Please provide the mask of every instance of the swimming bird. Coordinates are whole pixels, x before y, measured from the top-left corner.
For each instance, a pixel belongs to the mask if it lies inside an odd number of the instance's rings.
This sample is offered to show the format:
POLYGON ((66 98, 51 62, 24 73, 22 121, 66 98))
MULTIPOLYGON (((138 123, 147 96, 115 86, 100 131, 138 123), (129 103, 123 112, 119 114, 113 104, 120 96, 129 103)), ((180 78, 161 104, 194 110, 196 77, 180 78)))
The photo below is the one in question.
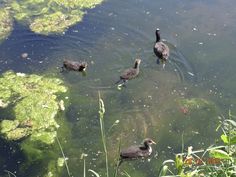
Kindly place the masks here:
POLYGON ((63 66, 60 68, 62 68, 62 72, 65 70, 73 71, 77 71, 81 72, 85 71, 88 65, 87 66, 87 62, 81 62, 68 60, 64 60, 63 62, 63 66))
POLYGON ((119 82, 123 81, 122 85, 124 85, 126 81, 127 82, 129 80, 133 79, 138 76, 139 72, 139 68, 141 61, 141 59, 136 59, 135 62, 134 67, 126 69, 127 70, 124 70, 120 76, 120 80, 116 82, 116 84, 121 83, 119 82))
POLYGON ((157 62, 159 64, 161 60, 161 63, 163 63, 163 68, 165 67, 165 63, 168 59, 169 55, 169 48, 166 44, 161 41, 160 32, 159 33, 160 29, 158 28, 157 27, 155 34, 156 32, 156 42, 153 48, 153 50, 156 56, 158 57, 157 62))
POLYGON ((128 159, 132 159, 143 158, 147 157, 151 155, 152 151, 151 145, 153 144, 157 144, 152 140, 153 139, 148 138, 144 139, 143 144, 144 145, 137 145, 131 146, 126 149, 122 150, 120 153, 120 158, 121 160, 128 159))

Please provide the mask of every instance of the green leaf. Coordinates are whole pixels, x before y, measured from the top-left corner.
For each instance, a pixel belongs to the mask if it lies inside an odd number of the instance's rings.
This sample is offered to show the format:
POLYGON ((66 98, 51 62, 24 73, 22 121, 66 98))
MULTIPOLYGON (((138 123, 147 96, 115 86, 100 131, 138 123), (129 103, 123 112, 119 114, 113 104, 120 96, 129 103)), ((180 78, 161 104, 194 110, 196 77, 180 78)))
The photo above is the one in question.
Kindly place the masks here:
POLYGON ((235 135, 231 137, 230 140, 230 144, 233 145, 231 144, 236 144, 236 135, 235 135))
POLYGON ((226 159, 224 160, 228 159, 231 159, 230 155, 226 152, 222 150, 216 149, 215 150, 211 150, 210 152, 210 156, 215 158, 222 159, 226 159))
POLYGON ((184 164, 182 155, 176 155, 175 164, 178 171, 178 174, 181 174, 183 170, 183 166, 184 164))
POLYGON ((228 136, 224 134, 221 135, 221 140, 226 144, 228 144, 229 143, 228 138, 228 136))

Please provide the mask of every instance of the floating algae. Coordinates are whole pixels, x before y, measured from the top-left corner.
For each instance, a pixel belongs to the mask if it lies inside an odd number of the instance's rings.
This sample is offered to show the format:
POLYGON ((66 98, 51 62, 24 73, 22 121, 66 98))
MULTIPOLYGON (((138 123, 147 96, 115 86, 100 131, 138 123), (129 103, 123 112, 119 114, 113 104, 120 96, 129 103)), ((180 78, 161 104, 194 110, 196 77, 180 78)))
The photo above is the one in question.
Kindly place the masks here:
MULTIPOLYGON (((38 176, 55 176, 62 171, 63 162, 61 160, 57 160, 60 153, 50 148, 44 148, 47 147, 52 147, 58 132, 59 124, 55 119, 59 111, 59 101, 56 96, 60 93, 66 92, 66 87, 62 85, 62 81, 56 78, 48 78, 41 76, 32 74, 31 76, 23 73, 16 73, 9 71, 0 76, 0 99, 4 106, 0 107, 0 109, 7 109, 12 110, 14 114, 0 121, 0 135, 8 141, 20 141, 19 145, 27 160, 20 168, 23 174, 28 173, 25 171, 31 168, 32 163, 36 161, 48 164, 47 165, 48 172, 43 174, 41 171, 37 171, 38 176), (50 157, 50 160, 47 158, 50 157)), ((68 129, 62 119, 60 119, 60 124, 63 128, 60 133, 68 134, 68 129)))
POLYGON ((30 27, 31 30, 36 33, 47 35, 54 33, 62 33, 69 27, 81 21, 82 21, 84 14, 86 14, 86 9, 90 9, 95 7, 96 5, 101 4, 103 0, 24 0, 18 1, 14 0, 10 0, 3 3, 3 7, 0 11, 0 40, 6 38, 10 33, 12 29, 12 18, 30 27))
POLYGON ((0 42, 9 36, 12 30, 13 26, 12 17, 11 18, 10 13, 8 9, 6 8, 0 8, 0 42))
POLYGON ((5 103, 12 104, 14 105, 13 108, 15 115, 15 120, 12 120, 13 118, 3 120, 0 124, 1 129, 0 132, 3 136, 5 138, 9 140, 16 140, 30 136, 31 140, 35 141, 37 140, 47 144, 52 144, 56 136, 56 132, 59 127, 58 123, 54 119, 59 109, 57 98, 55 94, 66 91, 65 87, 61 85, 62 83, 59 79, 47 78, 41 76, 35 75, 27 75, 20 73, 16 74, 12 72, 6 72, 0 79, 0 100, 5 103))

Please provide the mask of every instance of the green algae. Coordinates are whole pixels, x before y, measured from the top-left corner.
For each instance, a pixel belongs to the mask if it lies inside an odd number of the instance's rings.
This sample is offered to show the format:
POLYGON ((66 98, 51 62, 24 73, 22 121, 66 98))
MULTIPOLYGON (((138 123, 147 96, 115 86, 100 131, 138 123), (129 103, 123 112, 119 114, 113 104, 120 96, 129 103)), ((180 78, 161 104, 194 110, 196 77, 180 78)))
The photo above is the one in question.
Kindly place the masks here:
POLYGON ((206 108, 214 106, 214 104, 213 103, 202 98, 193 98, 189 99, 180 99, 179 102, 182 107, 184 107, 195 110, 200 109, 206 108))
POLYGON ((7 109, 12 110, 14 114, 0 121, 0 135, 8 141, 20 141, 19 146, 25 156, 27 161, 20 166, 23 174, 31 167, 34 162, 40 163, 40 162, 46 166, 47 171, 43 170, 39 171, 39 176, 56 176, 61 173, 64 165, 64 163, 60 157, 60 153, 57 149, 58 147, 54 144, 55 140, 58 135, 58 127, 62 126, 61 130, 59 134, 64 138, 70 134, 66 122, 61 119, 56 120, 56 117, 63 116, 64 113, 60 111, 59 102, 63 100, 57 98, 59 94, 66 92, 67 88, 63 84, 62 80, 55 78, 50 78, 33 74, 30 75, 22 73, 16 73, 9 71, 0 76, 0 100, 5 103, 9 103, 4 107, 0 107, 0 109, 7 109))
POLYGON ((0 42, 9 36, 12 30, 13 26, 12 18, 10 12, 8 8, 0 8, 0 42))
POLYGON ((81 11, 72 11, 72 13, 70 14, 65 14, 59 11, 52 14, 45 15, 35 19, 30 25, 30 29, 35 32, 38 33, 44 34, 53 33, 61 33, 65 31, 68 27, 73 25, 82 20, 82 17, 84 13, 81 11))
POLYGON ((4 101, 14 105, 13 110, 15 114, 15 120, 3 120, 0 124, 1 128, 0 133, 8 140, 17 140, 29 136, 32 141, 39 141, 43 143, 50 144, 54 142, 56 136, 56 132, 59 127, 55 119, 59 109, 56 93, 66 92, 66 88, 62 85, 62 81, 58 79, 52 78, 47 78, 42 76, 34 75, 28 75, 21 73, 14 73, 10 71, 3 74, 3 77, 0 78, 0 99, 4 101))
POLYGON ((19 1, 15 0, 4 1, 3 6, 4 6, 0 11, 0 40, 5 38, 9 35, 12 30, 13 19, 26 25, 34 32, 37 33, 47 35, 54 33, 61 34, 68 28, 73 25, 81 21, 82 21, 83 17, 86 13, 86 9, 90 9, 95 7, 96 5, 101 4, 103 0, 23 0, 19 1))

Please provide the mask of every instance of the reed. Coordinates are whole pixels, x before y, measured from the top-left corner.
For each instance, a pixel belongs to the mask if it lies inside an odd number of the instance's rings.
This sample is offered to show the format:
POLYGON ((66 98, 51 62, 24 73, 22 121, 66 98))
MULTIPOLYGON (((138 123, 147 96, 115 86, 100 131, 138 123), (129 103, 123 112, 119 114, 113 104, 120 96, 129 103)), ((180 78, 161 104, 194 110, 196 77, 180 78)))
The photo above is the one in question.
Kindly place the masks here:
POLYGON ((106 176, 109 177, 109 173, 108 160, 108 156, 106 144, 106 138, 105 134, 104 121, 105 108, 103 100, 101 99, 100 92, 98 92, 99 102, 99 117, 100 125, 101 135, 103 146, 104 151, 105 155, 106 169, 106 176))

